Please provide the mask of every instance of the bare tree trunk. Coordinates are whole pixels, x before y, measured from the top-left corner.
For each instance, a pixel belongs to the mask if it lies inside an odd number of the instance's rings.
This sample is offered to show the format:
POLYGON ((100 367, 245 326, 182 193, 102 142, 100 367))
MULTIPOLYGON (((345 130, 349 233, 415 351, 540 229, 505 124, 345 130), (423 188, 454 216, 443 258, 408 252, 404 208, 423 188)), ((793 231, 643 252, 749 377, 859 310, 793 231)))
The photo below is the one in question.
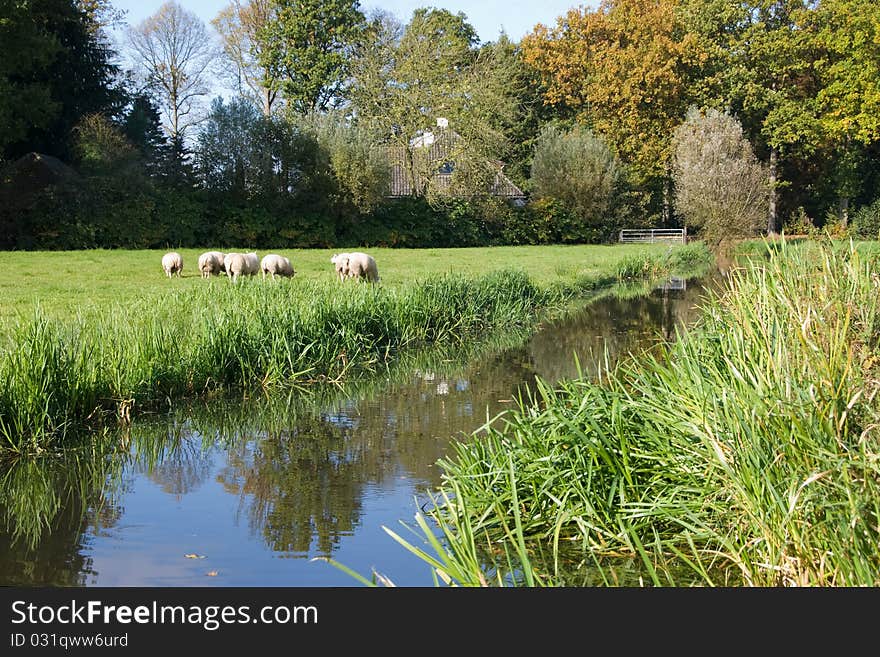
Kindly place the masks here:
POLYGON ((768 235, 772 236, 778 234, 778 223, 777 219, 778 211, 777 204, 778 200, 777 185, 777 177, 778 153, 776 149, 771 147, 769 158, 769 188, 768 229, 768 235))
POLYGON ((263 111, 265 116, 270 116, 272 109, 272 103, 274 98, 274 94, 272 90, 267 87, 263 87, 263 111))
POLYGON ((848 225, 848 220, 849 202, 850 200, 848 196, 841 196, 839 199, 839 213, 841 222, 843 227, 846 228, 848 225))

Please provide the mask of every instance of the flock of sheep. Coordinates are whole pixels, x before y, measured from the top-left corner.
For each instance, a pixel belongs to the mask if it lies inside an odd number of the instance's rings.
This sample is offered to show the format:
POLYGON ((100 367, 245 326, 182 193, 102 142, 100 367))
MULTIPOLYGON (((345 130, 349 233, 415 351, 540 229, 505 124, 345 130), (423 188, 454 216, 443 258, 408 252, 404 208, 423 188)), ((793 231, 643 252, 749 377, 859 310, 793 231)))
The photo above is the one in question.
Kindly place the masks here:
MULTIPOLYGON (((264 280, 268 274, 274 280, 275 276, 292 277, 296 273, 288 258, 275 254, 267 254, 260 260, 256 252, 243 253, 212 251, 208 251, 199 255, 198 268, 203 278, 225 274, 235 283, 240 276, 252 276, 261 273, 264 280)), ((366 253, 355 252, 335 254, 330 259, 341 282, 350 277, 375 283, 380 281, 376 260, 366 253)), ((183 269, 183 258, 178 252, 168 252, 162 258, 162 267, 167 277, 180 276, 183 269)))

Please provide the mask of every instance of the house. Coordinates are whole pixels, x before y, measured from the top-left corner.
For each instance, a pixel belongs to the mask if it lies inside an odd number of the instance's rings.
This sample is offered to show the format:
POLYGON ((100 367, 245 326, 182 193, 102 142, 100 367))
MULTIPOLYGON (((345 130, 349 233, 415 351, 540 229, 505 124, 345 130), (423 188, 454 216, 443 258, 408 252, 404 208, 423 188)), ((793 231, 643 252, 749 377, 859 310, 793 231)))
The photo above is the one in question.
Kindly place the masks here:
POLYGON ((428 192, 453 196, 463 195, 455 183, 456 160, 460 158, 468 159, 471 166, 477 164, 487 166, 490 173, 494 168, 494 179, 488 185, 487 193, 520 204, 525 201, 526 194, 503 173, 503 163, 495 160, 478 160, 468 155, 466 145, 460 134, 448 128, 447 120, 439 117, 436 130, 426 131, 410 140, 408 146, 392 146, 387 150, 391 164, 391 182, 388 197, 395 198, 422 195, 428 192))

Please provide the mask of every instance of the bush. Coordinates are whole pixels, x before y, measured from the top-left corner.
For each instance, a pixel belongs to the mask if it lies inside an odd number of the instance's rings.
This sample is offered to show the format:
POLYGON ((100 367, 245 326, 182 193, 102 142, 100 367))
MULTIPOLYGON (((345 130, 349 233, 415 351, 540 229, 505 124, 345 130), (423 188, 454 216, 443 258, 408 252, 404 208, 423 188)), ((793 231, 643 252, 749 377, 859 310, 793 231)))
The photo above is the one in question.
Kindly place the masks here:
POLYGON ((729 239, 754 237, 760 232, 765 220, 769 188, 766 168, 756 158, 738 120, 727 114, 714 110, 703 112, 693 107, 688 110, 686 120, 676 128, 673 138, 673 174, 675 186, 675 208, 686 220, 688 225, 699 229, 702 236, 711 246, 716 246, 729 239))
POLYGON ((552 199, 561 203, 572 214, 579 218, 583 224, 598 227, 604 222, 613 192, 622 172, 618 159, 605 143, 587 128, 579 126, 565 132, 554 126, 546 126, 537 140, 531 170, 530 184, 536 198, 552 199))
POLYGON ((868 239, 875 240, 880 239, 880 197, 873 202, 873 203, 863 206, 856 211, 853 216, 851 229, 854 236, 864 239, 868 239))

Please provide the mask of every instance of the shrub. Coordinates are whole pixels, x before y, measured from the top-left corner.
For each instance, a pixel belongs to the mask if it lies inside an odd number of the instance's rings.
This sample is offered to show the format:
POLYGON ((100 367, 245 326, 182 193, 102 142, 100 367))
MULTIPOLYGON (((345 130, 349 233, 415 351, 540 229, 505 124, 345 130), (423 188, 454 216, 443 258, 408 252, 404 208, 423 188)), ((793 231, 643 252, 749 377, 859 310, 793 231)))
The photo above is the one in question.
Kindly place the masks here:
POLYGON ((862 238, 875 240, 880 239, 880 197, 870 204, 863 206, 856 211, 853 216, 851 229, 854 236, 862 238))
POLYGON ((703 112, 692 106, 688 111, 685 121, 676 128, 673 138, 673 174, 675 186, 674 208, 686 219, 688 226, 697 228, 709 245, 714 247, 729 239, 753 237, 758 234, 765 220, 768 195, 768 176, 765 168, 756 158, 738 120, 728 114, 713 110, 703 112))

